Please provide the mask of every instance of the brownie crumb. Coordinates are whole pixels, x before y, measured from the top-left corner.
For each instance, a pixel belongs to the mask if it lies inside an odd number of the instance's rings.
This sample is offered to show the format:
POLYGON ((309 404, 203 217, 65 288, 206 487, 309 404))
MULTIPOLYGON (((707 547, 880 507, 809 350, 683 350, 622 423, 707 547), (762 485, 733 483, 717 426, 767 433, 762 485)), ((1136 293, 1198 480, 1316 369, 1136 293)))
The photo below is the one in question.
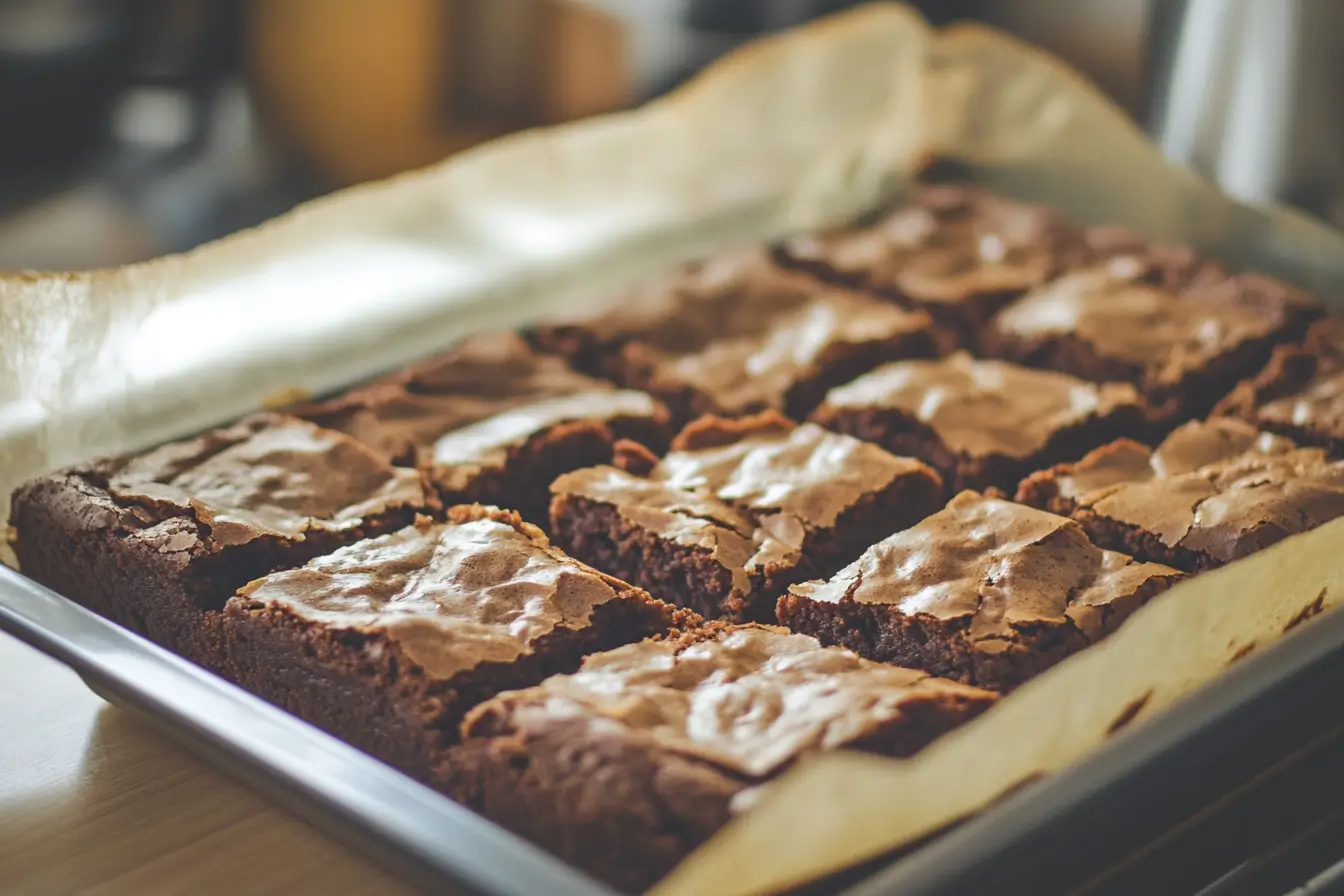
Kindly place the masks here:
POLYGON ((1140 714, 1150 701, 1153 695, 1153 691, 1149 690, 1140 697, 1130 702, 1112 722, 1107 729, 1107 736, 1113 736, 1133 722, 1140 714))

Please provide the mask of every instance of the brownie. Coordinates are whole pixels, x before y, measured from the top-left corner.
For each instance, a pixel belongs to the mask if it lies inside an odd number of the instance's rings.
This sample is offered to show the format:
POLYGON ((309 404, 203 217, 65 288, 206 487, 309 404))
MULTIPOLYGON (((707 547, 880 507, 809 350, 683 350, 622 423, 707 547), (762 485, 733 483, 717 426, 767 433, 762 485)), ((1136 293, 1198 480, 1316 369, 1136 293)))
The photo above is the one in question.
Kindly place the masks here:
POLYGON ((627 448, 619 460, 622 469, 606 466, 580 470, 558 478, 553 485, 552 531, 558 543, 576 557, 648 589, 659 598, 708 616, 747 621, 772 620, 776 598, 789 583, 828 573, 854 558, 877 538, 908 525, 939 508, 941 485, 936 473, 918 461, 893 456, 880 447, 809 424, 799 426, 772 411, 737 421, 708 417, 693 423, 673 441, 673 451, 660 461, 627 448))
POLYGON ((904 758, 995 703, 995 694, 903 669, 873 663, 776 627, 716 625, 676 640, 648 641, 588 657, 577 674, 553 677, 535 688, 502 695, 472 710, 462 726, 462 744, 451 752, 453 792, 465 804, 625 892, 643 891, 722 826, 754 796, 753 788, 776 777, 800 757, 823 749, 852 748, 904 758))
POLYGON ((920 187, 911 200, 870 224, 841 228, 824 234, 798 236, 786 242, 777 253, 784 265, 801 269, 827 281, 858 288, 929 313, 939 328, 967 347, 975 345, 986 322, 1010 301, 1069 268, 1119 257, 1139 259, 1154 280, 1170 285, 1183 285, 1209 265, 1187 249, 1150 244, 1134 233, 1120 228, 1080 228, 1069 223, 1055 209, 1013 201, 972 186, 944 184, 920 187))
POLYGON ((1130 382, 1137 386, 1151 407, 1155 421, 1170 425, 1208 412, 1238 381, 1262 368, 1276 344, 1300 338, 1317 310, 1310 298, 1268 278, 1251 275, 1201 277, 1178 293, 1146 282, 1150 272, 1131 258, 1110 264, 1070 273, 1010 304, 992 320, 984 340, 987 354, 1031 366, 1055 370, 1097 382, 1130 382))
POLYGON ((1096 384, 1061 373, 1036 370, 997 360, 977 360, 960 351, 944 359, 897 362, 880 367, 849 384, 832 390, 811 419, 833 430, 877 443, 895 454, 918 457, 941 473, 949 495, 965 490, 1001 489, 1010 494, 1026 474, 1061 461, 1076 459, 1092 449, 1122 436, 1142 437, 1146 432, 1146 415, 1142 398, 1131 384, 1096 384))
POLYGON ((661 448, 670 436, 668 411, 647 393, 617 389, 611 383, 578 373, 561 358, 534 352, 522 338, 510 332, 471 338, 441 357, 411 367, 381 381, 298 411, 303 417, 354 436, 395 461, 428 469, 445 505, 480 502, 514 508, 528 520, 544 526, 549 502, 548 485, 560 473, 610 460, 615 440, 632 439, 661 448))
POLYGON ((653 599, 644 592, 579 563, 552 546, 541 531, 510 512, 476 506, 450 508, 448 522, 436 524, 423 519, 414 526, 350 545, 294 569, 274 573, 246 585, 227 606, 223 618, 230 659, 239 685, 428 784, 442 783, 434 776, 443 748, 455 742, 460 719, 471 706, 504 690, 530 686, 553 674, 575 670, 584 656, 698 621, 653 599))
POLYGON ((546 349, 563 353, 582 369, 607 377, 626 387, 646 390, 665 400, 682 423, 705 412, 734 417, 771 409, 801 418, 817 404, 828 390, 885 361, 935 355, 938 347, 927 315, 907 312, 875 298, 819 282, 801 273, 781 271, 762 250, 720 257, 691 267, 630 293, 600 315, 577 323, 544 327, 534 334, 535 341, 546 349))
POLYGON ((936 323, 961 337, 970 346, 983 326, 1008 302, 1071 268, 1125 257, 1141 262, 1152 281, 1175 289, 1217 267, 1186 248, 1152 244, 1122 227, 1077 227, 1052 208, 1009 200, 970 185, 940 184, 919 187, 911 199, 872 223, 843 227, 818 235, 802 235, 784 242, 777 254, 784 265, 799 268, 827 281, 866 290, 931 314, 936 323))
POLYGON ((435 505, 431 491, 417 471, 394 466, 353 438, 292 418, 268 414, 136 456, 95 462, 46 475, 20 486, 13 498, 14 547, 24 574, 108 618, 206 667, 224 672, 216 614, 239 586, 272 570, 300 565, 315 556, 376 533, 401 528, 435 505))
POLYGON ((1219 404, 1214 413, 1236 415, 1265 430, 1288 436, 1300 444, 1323 447, 1334 457, 1344 456, 1344 319, 1330 318, 1313 323, 1302 345, 1277 346, 1265 369, 1254 378, 1241 384, 1219 404))
POLYGON ((793 630, 815 636, 824 643, 848 647, 866 658, 914 668, 997 691, 1008 691, 1070 655, 1108 635, 1147 600, 1183 576, 1177 570, 1097 547, 1078 523, 1066 517, 968 491, 953 498, 943 510, 911 528, 886 538, 829 580, 794 585, 778 604, 779 621, 793 630))
POLYGON ((1303 448, 1284 437, 1261 431, 1236 418, 1214 418, 1207 422, 1194 421, 1178 428, 1155 449, 1124 439, 1093 451, 1076 463, 1064 464, 1031 476, 1020 485, 1018 500, 1074 517, 1098 544, 1195 573, 1217 567, 1344 515, 1344 461, 1331 461, 1322 448, 1303 448))

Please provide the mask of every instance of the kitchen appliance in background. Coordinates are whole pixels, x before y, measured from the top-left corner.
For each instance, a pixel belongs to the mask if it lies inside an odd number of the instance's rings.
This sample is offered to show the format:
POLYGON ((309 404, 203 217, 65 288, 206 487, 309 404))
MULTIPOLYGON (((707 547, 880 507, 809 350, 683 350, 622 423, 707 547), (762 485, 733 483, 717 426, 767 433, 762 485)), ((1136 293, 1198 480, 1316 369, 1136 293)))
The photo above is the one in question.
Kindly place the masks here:
POLYGON ((1335 222, 1344 222, 1344 4, 1336 0, 1169 0, 1154 7, 1153 30, 1151 128, 1168 156, 1191 165, 1218 183, 1229 194, 1249 202, 1283 201, 1335 222))

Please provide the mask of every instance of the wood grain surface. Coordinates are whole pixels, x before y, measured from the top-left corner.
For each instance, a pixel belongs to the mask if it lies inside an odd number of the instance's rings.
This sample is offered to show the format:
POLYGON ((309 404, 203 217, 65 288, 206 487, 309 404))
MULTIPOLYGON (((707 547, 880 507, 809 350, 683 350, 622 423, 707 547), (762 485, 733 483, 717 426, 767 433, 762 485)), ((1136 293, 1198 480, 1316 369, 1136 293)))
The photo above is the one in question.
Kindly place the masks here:
POLYGON ((399 894, 411 892, 404 884, 184 752, 130 715, 95 696, 73 672, 4 634, 0 634, 0 861, 0 894, 171 894, 248 893, 399 894))

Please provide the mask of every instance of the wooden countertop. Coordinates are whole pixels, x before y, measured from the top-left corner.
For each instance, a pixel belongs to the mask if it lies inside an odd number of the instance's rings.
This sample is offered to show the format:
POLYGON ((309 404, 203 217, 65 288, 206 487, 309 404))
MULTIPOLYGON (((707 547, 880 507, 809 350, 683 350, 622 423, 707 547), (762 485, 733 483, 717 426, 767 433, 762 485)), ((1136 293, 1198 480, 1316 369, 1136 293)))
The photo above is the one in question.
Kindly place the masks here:
POLYGON ((55 894, 362 893, 401 894, 411 890, 381 870, 192 757, 130 715, 95 696, 75 673, 6 635, 0 634, 0 859, 0 892, 7 894, 55 894))

